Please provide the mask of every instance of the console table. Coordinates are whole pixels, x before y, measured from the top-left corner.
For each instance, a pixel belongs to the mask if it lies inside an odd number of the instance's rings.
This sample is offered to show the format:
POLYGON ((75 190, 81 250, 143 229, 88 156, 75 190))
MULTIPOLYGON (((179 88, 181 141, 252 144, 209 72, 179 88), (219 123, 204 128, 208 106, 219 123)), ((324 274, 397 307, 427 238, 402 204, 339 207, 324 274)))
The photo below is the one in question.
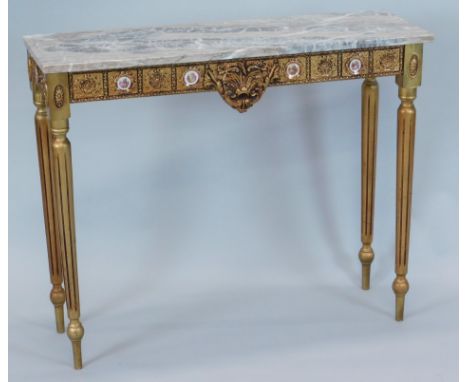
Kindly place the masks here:
POLYGON ((70 107, 71 103, 209 91, 216 91, 228 105, 242 113, 258 102, 269 87, 339 80, 362 79, 362 168, 361 248, 358 255, 362 265, 362 289, 370 289, 370 269, 374 256, 372 247, 378 107, 378 85, 376 77, 395 76, 401 102, 397 114, 396 234, 395 279, 392 286, 396 297, 396 320, 403 320, 404 300, 409 287, 407 278, 416 111, 413 104, 417 88, 421 83, 423 44, 433 39, 432 34, 392 14, 371 12, 343 14, 321 14, 279 18, 103 31, 26 36, 29 76, 36 111, 35 122, 51 285, 50 298, 55 308, 56 328, 59 333, 65 332, 63 305, 66 301, 69 321, 67 333, 71 341, 75 368, 82 368, 81 342, 84 332, 80 317, 72 178, 71 147, 67 135, 69 128, 70 107))

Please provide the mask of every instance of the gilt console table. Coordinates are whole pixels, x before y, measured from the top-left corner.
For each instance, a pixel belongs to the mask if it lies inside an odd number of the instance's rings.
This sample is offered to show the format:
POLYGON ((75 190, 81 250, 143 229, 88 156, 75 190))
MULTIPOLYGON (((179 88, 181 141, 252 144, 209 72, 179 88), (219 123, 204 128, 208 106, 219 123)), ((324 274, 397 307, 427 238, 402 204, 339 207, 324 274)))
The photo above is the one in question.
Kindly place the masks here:
POLYGON ((388 13, 362 12, 346 14, 322 14, 283 18, 103 31, 28 36, 24 38, 27 47, 29 76, 36 111, 35 120, 50 274, 52 286, 50 298, 55 308, 56 330, 61 333, 65 331, 63 306, 66 301, 69 321, 67 333, 71 341, 75 368, 82 368, 81 342, 84 332, 80 317, 72 179, 71 149, 67 134, 69 129, 70 103, 84 102, 209 91, 216 91, 228 105, 243 113, 258 102, 268 87, 362 78, 362 167, 361 248, 358 255, 362 265, 362 289, 369 289, 371 264, 374 257, 372 246, 378 103, 378 86, 376 77, 395 76, 401 102, 397 114, 396 244, 394 292, 396 296, 396 320, 403 320, 404 299, 409 287, 407 277, 416 111, 413 105, 417 88, 421 83, 423 44, 433 39, 432 34, 388 13))

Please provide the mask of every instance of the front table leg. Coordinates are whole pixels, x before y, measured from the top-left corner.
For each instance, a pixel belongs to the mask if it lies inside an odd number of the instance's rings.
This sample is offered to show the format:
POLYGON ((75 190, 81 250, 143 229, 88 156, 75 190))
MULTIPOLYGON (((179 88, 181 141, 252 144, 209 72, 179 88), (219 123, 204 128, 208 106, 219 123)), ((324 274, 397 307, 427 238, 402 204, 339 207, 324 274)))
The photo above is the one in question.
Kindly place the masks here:
POLYGON ((370 286, 370 276, 371 264, 374 257, 374 253, 372 248, 375 189, 376 146, 377 138, 378 106, 378 84, 375 78, 366 78, 362 85, 362 144, 361 148, 362 152, 361 202, 361 236, 362 246, 359 252, 359 256, 362 266, 362 289, 368 290, 370 286))
POLYGON ((407 279, 410 231, 413 168, 415 135, 416 112, 413 102, 416 98, 417 88, 421 83, 422 55, 422 44, 405 45, 403 74, 397 77, 396 81, 399 87, 399 96, 401 103, 398 109, 397 136, 397 159, 396 200, 396 246, 395 267, 396 277, 392 285, 396 298, 395 320, 403 321, 405 296, 409 289, 409 284, 407 279))
POLYGON ((413 166, 416 112, 413 102, 416 96, 416 88, 399 88, 399 96, 401 100, 401 104, 398 110, 397 163, 397 191, 396 226, 396 258, 395 267, 396 277, 393 283, 393 287, 396 297, 396 321, 403 321, 405 296, 409 289, 409 284, 406 277, 408 269, 408 259, 410 228, 412 185, 413 166))
POLYGON ((62 286, 62 273, 59 249, 59 243, 56 231, 52 183, 52 176, 49 145, 49 133, 47 108, 44 90, 45 84, 45 77, 32 62, 29 57, 29 65, 31 85, 33 96, 33 100, 36 107, 35 122, 39 165, 43 205, 45 227, 48 255, 50 279, 52 284, 52 288, 50 294, 50 299, 55 308, 56 330, 60 333, 65 332, 64 323, 64 311, 63 306, 65 302, 65 292, 62 286))
POLYGON ((80 321, 80 311, 76 252, 73 193, 71 154, 71 147, 66 135, 69 129, 68 120, 70 113, 68 85, 68 75, 64 74, 53 74, 47 75, 47 87, 50 122, 51 144, 51 154, 53 173, 53 180, 55 192, 57 227, 59 234, 65 287, 69 321, 67 333, 72 343, 74 362, 74 367, 78 369, 82 368, 81 341, 84 334, 84 329, 80 321))

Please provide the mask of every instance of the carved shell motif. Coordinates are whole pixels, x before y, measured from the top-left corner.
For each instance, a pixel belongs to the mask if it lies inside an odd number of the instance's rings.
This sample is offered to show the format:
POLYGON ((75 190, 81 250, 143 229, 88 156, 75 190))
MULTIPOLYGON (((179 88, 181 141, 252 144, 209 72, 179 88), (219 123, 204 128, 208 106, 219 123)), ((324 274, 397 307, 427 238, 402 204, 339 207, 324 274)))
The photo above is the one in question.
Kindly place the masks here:
POLYGON ((97 84, 94 78, 88 75, 79 81, 79 87, 82 92, 86 94, 90 94, 94 91, 95 91, 97 84))
POLYGON ((157 89, 161 87, 164 77, 162 73, 158 69, 154 69, 155 70, 152 70, 150 76, 149 74, 149 79, 148 81, 151 86, 155 89, 157 89))
POLYGON ((65 95, 63 86, 59 84, 60 85, 55 86, 54 93, 54 101, 55 105, 59 110, 62 106, 63 107, 65 100, 65 95))
POLYGON ((379 62, 379 63, 381 67, 384 71, 388 71, 392 70, 395 63, 396 57, 395 53, 389 52, 387 52, 380 57, 379 62))
POLYGON ((265 62, 257 61, 252 62, 241 62, 221 64, 216 68, 216 73, 210 70, 208 71, 208 75, 223 99, 232 107, 240 112, 245 112, 255 103, 259 100, 270 83, 278 67, 277 63, 269 65, 265 62))
POLYGON ((333 60, 328 57, 324 57, 318 64, 317 69, 318 73, 324 76, 329 76, 332 74, 333 70, 333 60))

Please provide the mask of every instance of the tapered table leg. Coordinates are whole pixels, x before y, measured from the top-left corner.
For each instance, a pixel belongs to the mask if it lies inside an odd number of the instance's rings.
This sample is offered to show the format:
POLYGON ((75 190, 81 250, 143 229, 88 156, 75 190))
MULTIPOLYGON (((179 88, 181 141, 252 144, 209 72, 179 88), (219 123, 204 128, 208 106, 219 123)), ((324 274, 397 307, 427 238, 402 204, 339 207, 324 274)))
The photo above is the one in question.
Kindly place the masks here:
POLYGON ((416 111, 414 107, 413 102, 416 96, 416 88, 407 88, 399 87, 399 96, 401 100, 401 104, 398 110, 397 163, 397 191, 396 226, 396 258, 395 267, 396 277, 393 283, 393 287, 396 297, 396 310, 395 317, 397 321, 403 321, 405 296, 409 289, 409 284, 406 277, 408 269, 408 260, 410 229, 413 166, 415 131, 416 111))
POLYGON ((367 290, 370 286, 370 276, 371 264, 374 257, 374 253, 372 248, 373 232, 374 203, 376 155, 377 129, 378 119, 378 84, 376 79, 370 78, 364 80, 362 87, 362 143, 361 147, 362 153, 361 199, 361 236, 362 246, 359 252, 359 256, 362 266, 362 289, 367 290))
POLYGON ((71 155, 71 147, 66 135, 69 129, 68 120, 70 114, 68 84, 68 75, 64 74, 47 74, 48 104, 50 117, 51 157, 53 172, 53 181, 55 192, 55 204, 57 227, 59 234, 64 278, 69 321, 67 333, 72 343, 74 366, 77 370, 82 368, 81 341, 84 334, 84 329, 80 321, 80 310, 76 252, 73 192, 71 155))
POLYGON ((33 101, 36 107, 35 120, 37 144, 39 168, 40 172, 44 219, 48 254, 50 279, 52 286, 50 297, 51 301, 55 308, 56 331, 60 333, 64 333, 64 314, 65 292, 62 286, 63 279, 62 275, 58 236, 56 231, 52 183, 52 176, 49 145, 49 138, 48 117, 44 90, 45 82, 45 77, 37 68, 30 58, 28 63, 31 85, 33 96, 33 101))
POLYGON ((408 270, 412 191, 416 114, 414 102, 417 92, 417 87, 421 85, 422 69, 422 58, 423 48, 421 44, 411 44, 405 46, 404 57, 404 72, 395 79, 399 89, 399 97, 401 101, 398 111, 397 120, 397 152, 396 197, 396 223, 395 278, 392 287, 396 297, 395 316, 396 321, 403 321, 404 314, 405 297, 409 289, 409 283, 406 277, 408 270))

